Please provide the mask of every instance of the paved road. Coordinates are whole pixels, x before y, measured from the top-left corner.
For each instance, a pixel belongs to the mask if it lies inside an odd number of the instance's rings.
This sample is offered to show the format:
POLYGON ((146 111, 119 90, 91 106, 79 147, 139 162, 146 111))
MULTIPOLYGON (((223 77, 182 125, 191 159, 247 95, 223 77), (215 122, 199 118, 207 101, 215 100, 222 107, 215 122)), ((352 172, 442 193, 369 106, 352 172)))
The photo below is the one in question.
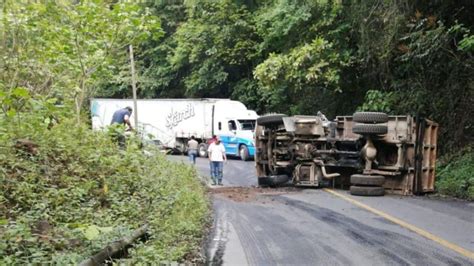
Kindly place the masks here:
MULTIPOLYGON (((391 265, 474 265, 474 203, 432 199, 425 197, 403 197, 397 196, 373 197, 355 197, 342 190, 300 189, 261 190, 249 187, 256 185, 253 162, 244 162, 230 159, 225 167, 224 188, 214 188, 213 203, 215 216, 213 229, 208 248, 209 263, 216 265, 391 265), (227 190, 233 186, 247 187, 227 190)), ((201 175, 208 176, 209 169, 207 160, 199 159, 196 166, 201 175)), ((181 160, 185 161, 186 157, 172 156, 171 160, 181 160)))

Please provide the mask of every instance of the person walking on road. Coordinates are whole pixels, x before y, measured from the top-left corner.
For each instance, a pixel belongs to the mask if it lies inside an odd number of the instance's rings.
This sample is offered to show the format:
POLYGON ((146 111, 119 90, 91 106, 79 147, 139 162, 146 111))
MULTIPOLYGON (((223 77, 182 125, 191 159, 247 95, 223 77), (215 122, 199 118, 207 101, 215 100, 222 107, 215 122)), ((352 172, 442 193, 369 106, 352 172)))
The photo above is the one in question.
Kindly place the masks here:
POLYGON ((198 145, 200 144, 196 141, 194 136, 191 136, 191 138, 187 143, 187 147, 189 159, 193 164, 196 164, 196 160, 198 149, 198 145))
POLYGON ((213 185, 221 185, 222 187, 223 171, 223 165, 224 161, 227 161, 224 144, 223 145, 218 137, 217 137, 215 141, 216 142, 211 143, 211 144, 208 149, 208 154, 211 166, 211 176, 213 183, 213 185))

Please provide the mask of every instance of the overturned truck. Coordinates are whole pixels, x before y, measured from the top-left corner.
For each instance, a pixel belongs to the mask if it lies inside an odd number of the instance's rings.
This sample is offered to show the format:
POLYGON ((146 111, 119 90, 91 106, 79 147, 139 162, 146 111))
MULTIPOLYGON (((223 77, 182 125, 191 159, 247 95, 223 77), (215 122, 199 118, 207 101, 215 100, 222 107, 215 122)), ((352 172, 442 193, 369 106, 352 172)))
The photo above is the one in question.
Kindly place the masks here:
POLYGON ((319 112, 317 116, 289 116, 277 114, 263 116, 257 119, 255 135, 256 154, 255 159, 259 186, 272 186, 291 182, 296 186, 334 186, 349 187, 351 194, 365 196, 381 196, 387 192, 405 195, 420 194, 434 191, 436 151, 438 124, 425 118, 410 116, 392 116, 379 112, 358 112, 351 116, 339 116, 331 122, 319 112))

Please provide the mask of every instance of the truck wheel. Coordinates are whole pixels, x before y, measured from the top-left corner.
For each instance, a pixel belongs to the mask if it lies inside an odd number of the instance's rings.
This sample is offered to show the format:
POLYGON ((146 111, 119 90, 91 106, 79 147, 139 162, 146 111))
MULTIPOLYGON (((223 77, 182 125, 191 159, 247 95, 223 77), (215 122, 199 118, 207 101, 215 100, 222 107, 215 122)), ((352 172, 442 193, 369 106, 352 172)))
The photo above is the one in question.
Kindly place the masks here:
POLYGON ((171 154, 176 155, 182 155, 184 154, 184 150, 180 149, 182 148, 176 147, 174 148, 172 148, 171 154))
POLYGON ((351 195, 364 196, 383 196, 385 191, 383 187, 377 187, 379 186, 374 187, 356 186, 350 186, 350 193, 351 195))
POLYGON ((267 187, 271 185, 269 177, 258 177, 258 186, 261 187, 267 187))
POLYGON ((290 178, 289 177, 289 176, 284 174, 281 174, 277 175, 272 175, 269 177, 271 181, 271 186, 275 186, 282 185, 288 182, 290 178))
POLYGON ((200 145, 199 143, 198 149, 198 153, 199 157, 203 157, 203 158, 207 157, 207 153, 208 145, 205 143, 201 143, 200 145))
POLYGON ((283 114, 272 114, 270 115, 265 115, 258 118, 257 119, 257 124, 260 125, 264 126, 271 125, 276 125, 283 124, 283 122, 282 118, 287 116, 283 114))
POLYGON ((272 176, 258 177, 258 185, 262 187, 276 187, 280 185, 283 185, 288 182, 290 178, 289 177, 288 175, 270 175, 272 176))
POLYGON ((245 145, 241 145, 239 149, 239 155, 242 161, 246 161, 248 160, 250 156, 249 155, 248 147, 245 145))
POLYGON ((380 112, 357 112, 353 114, 353 120, 354 122, 374 124, 379 123, 386 123, 388 120, 388 116, 386 113, 380 112))
POLYGON ((364 135, 371 134, 378 135, 382 135, 387 133, 388 129, 386 125, 372 124, 355 124, 352 129, 353 133, 364 135))
POLYGON ((355 185, 374 186, 382 186, 385 182, 385 178, 384 176, 372 175, 374 176, 368 175, 355 174, 350 177, 350 180, 351 184, 355 185))

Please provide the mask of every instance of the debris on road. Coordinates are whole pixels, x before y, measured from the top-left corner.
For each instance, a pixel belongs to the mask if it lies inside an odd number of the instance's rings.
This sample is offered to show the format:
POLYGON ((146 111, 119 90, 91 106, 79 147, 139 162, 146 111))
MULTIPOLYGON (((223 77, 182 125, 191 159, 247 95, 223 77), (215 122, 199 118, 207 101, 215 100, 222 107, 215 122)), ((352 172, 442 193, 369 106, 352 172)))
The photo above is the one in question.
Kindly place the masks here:
POLYGON ((258 196, 265 195, 277 195, 297 192, 301 190, 300 188, 292 187, 265 188, 262 187, 218 187, 214 188, 210 188, 209 192, 216 196, 223 197, 239 202, 245 202, 252 201, 256 200, 258 196))

